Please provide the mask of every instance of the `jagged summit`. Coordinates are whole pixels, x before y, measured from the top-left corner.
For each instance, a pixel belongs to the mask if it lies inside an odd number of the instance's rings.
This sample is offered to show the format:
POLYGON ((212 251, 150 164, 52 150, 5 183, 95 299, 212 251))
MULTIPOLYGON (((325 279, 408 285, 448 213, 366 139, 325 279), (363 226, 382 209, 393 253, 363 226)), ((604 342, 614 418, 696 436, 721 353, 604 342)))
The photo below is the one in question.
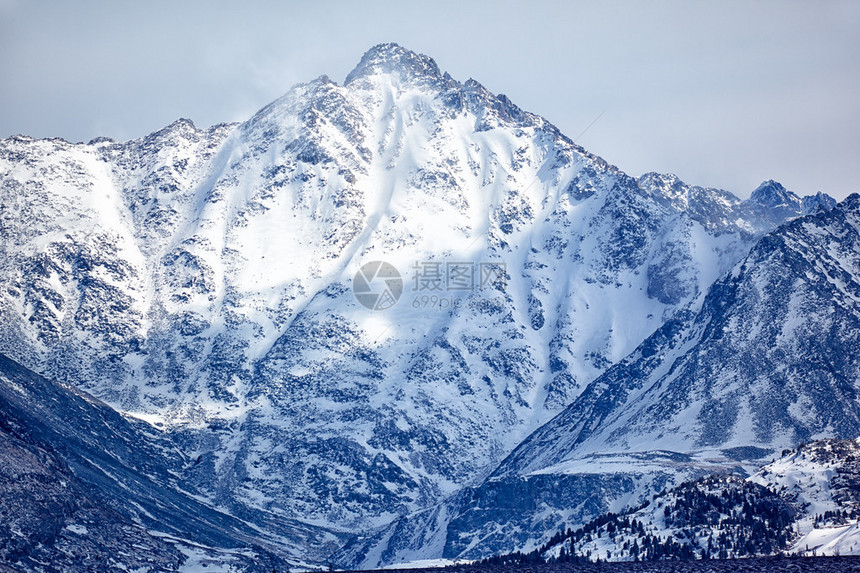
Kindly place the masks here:
MULTIPOLYGON (((747 255, 757 238, 799 215, 799 209, 746 204, 724 191, 692 187, 671 176, 633 178, 576 145, 548 122, 476 83, 455 81, 431 59, 392 43, 370 49, 342 86, 324 77, 299 85, 243 123, 200 129, 183 120, 139 140, 90 146, 14 137, 0 142, 0 350, 33 371, 90 391, 105 402, 164 427, 194 462, 187 478, 219 504, 280 535, 280 516, 294 516, 346 536, 373 531, 427 508, 488 474, 535 428, 572 403, 600 376, 679 312, 694 312, 713 284, 747 255), (353 294, 355 275, 368 262, 384 260, 403 275, 403 297, 386 311, 368 311, 353 294)), ((471 523, 456 524, 479 556, 494 550, 471 523)), ((406 548, 423 558, 440 549, 416 545, 406 548)), ((536 525, 515 526, 527 537, 536 525)))
POLYGON ((849 209, 860 210, 860 194, 856 193, 852 193, 842 201, 838 204, 844 209, 849 209))
POLYGON ((373 47, 365 53, 358 64, 346 77, 345 86, 362 78, 379 74, 399 73, 402 79, 408 80, 423 79, 434 80, 451 79, 446 73, 442 73, 434 60, 430 57, 407 49, 395 43, 383 43, 373 47))
POLYGON ((751 196, 751 201, 758 204, 773 207, 778 207, 799 204, 800 198, 795 194, 787 189, 781 184, 773 180, 767 180, 760 184, 753 192, 751 196))
POLYGON ((813 195, 803 197, 801 201, 801 207, 804 214, 809 214, 814 213, 820 210, 827 211, 831 210, 837 205, 837 201, 832 197, 825 193, 819 192, 813 195))

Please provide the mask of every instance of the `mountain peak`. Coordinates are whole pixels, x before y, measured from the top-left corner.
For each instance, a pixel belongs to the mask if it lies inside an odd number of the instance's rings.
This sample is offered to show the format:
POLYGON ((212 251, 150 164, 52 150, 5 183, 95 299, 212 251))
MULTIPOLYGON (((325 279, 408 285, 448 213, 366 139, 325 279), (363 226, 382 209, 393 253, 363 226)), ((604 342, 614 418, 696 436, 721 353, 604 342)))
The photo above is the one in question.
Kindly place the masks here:
POLYGON ((819 191, 816 195, 812 195, 803 197, 801 204, 803 214, 809 214, 814 213, 820 210, 827 211, 831 210, 836 206, 837 202, 835 199, 826 194, 819 191))
POLYGON ((847 197, 840 203, 838 205, 841 209, 845 210, 854 211, 860 211, 860 194, 856 193, 853 193, 847 197))
POLYGON ((751 195, 750 200, 755 203, 771 207, 783 206, 799 204, 800 200, 798 196, 792 192, 787 190, 783 185, 776 181, 772 180, 767 180, 762 183, 755 189, 751 195))
POLYGON ((347 76, 344 84, 349 84, 358 79, 374 75, 398 73, 404 79, 424 78, 435 79, 440 79, 444 77, 435 61, 430 57, 407 49, 395 43, 383 43, 373 47, 364 54, 359 63, 347 76))

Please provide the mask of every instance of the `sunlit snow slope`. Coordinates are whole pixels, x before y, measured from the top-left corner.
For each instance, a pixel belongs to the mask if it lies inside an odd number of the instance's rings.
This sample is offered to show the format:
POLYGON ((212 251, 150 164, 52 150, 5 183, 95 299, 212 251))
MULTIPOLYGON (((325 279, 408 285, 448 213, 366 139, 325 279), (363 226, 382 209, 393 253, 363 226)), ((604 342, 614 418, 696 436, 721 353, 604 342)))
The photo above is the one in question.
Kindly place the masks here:
POLYGON ((276 515, 351 531, 383 525, 401 515, 430 506, 464 486, 478 484, 524 437, 577 398, 583 389, 682 308, 697 308, 709 286, 742 259, 760 234, 827 201, 827 197, 801 199, 770 181, 745 202, 724 191, 690 186, 669 175, 629 176, 577 146, 550 124, 471 80, 461 83, 442 72, 430 58, 387 43, 371 49, 341 85, 323 77, 295 88, 244 123, 201 130, 184 119, 142 139, 119 143, 104 139, 85 144, 13 136, 0 144, 0 350, 39 373, 86 389, 117 408, 168 430, 198 463, 191 476, 211 502, 242 516, 276 515), (403 277, 403 295, 391 309, 372 311, 359 304, 350 288, 361 265, 378 259, 394 265, 403 277), (420 283, 429 270, 451 262, 476 268, 475 290, 452 290, 448 284, 420 283), (480 264, 502 271, 481 287, 480 264))

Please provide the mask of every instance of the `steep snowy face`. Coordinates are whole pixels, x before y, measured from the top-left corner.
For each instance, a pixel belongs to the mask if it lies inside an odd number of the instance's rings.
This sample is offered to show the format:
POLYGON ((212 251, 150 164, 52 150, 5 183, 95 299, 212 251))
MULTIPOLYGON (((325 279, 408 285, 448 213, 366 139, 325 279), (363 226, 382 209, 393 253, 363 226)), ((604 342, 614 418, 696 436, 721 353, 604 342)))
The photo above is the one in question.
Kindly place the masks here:
POLYGON ((748 473, 761 466, 763 458, 800 441, 825 436, 849 437, 860 434, 857 349, 860 326, 857 303, 860 286, 860 197, 854 195, 832 210, 795 220, 761 239, 744 260, 711 287, 700 306, 695 303, 679 311, 632 353, 591 383, 564 411, 524 440, 482 484, 450 499, 431 512, 418 513, 341 552, 344 563, 369 567, 418 556, 480 558, 513 548, 531 550, 546 542, 550 531, 581 525, 601 514, 639 504, 664 487, 716 472, 748 473))
POLYGON ((0 340, 7 353, 36 370, 81 386, 98 388, 103 397, 115 403, 134 401, 139 386, 158 383, 140 368, 155 326, 164 315, 161 292, 173 290, 170 284, 160 285, 162 269, 161 254, 168 250, 175 234, 195 217, 195 187, 230 127, 219 125, 207 131, 198 131, 187 121, 182 120, 141 140, 117 145, 105 139, 89 145, 73 145, 61 140, 34 140, 22 137, 11 138, 0 143, 0 195, 3 208, 0 214, 3 292, 0 296, 0 314, 4 320, 0 340))
POLYGON ((699 313, 681 313, 645 341, 634 353, 593 383, 569 408, 525 442, 500 468, 499 475, 512 471, 527 472, 592 452, 664 449, 686 452, 752 447, 772 450, 821 436, 845 437, 860 434, 858 407, 858 363, 854 349, 860 344, 860 196, 853 195, 831 211, 798 219, 762 239, 733 271, 712 286, 699 313))
POLYGON ((573 144, 548 123, 470 80, 462 84, 441 71, 431 59, 389 43, 370 50, 341 86, 324 77, 295 88, 244 123, 200 130, 183 120, 139 141, 82 144, 14 138, 0 142, 0 349, 38 372, 87 389, 113 405, 174 431, 201 462, 195 476, 213 501, 238 512, 264 511, 342 528, 370 527, 423 507, 466 484, 476 483, 527 434, 576 398, 587 384, 632 350, 680 308, 697 308, 710 284, 742 258, 757 235, 799 212, 774 214, 720 191, 687 186, 673 177, 650 174, 637 181, 573 144), (353 279, 366 263, 384 260, 401 273, 403 296, 387 310, 369 310, 352 295, 353 279))

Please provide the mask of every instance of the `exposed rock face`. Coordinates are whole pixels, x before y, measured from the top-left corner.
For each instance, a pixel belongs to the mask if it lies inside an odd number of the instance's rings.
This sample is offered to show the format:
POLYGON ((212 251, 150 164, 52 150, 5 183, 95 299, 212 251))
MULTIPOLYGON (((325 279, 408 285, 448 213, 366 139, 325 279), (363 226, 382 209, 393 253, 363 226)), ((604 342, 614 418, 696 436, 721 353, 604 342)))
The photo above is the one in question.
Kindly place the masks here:
MULTIPOLYGON (((283 567, 299 556, 280 540, 274 542, 249 525, 202 502, 190 484, 179 477, 192 462, 145 423, 128 420, 86 394, 58 386, 0 355, 0 492, 0 534, 0 562, 35 571, 98 571, 118 570, 172 571, 190 563, 217 563, 234 571, 257 571, 261 568, 283 567)), ((326 533, 295 525, 291 543, 305 543, 302 555, 326 538, 326 533)))
MULTIPOLYGON (((244 123, 200 129, 183 119, 143 139, 119 143, 103 139, 84 144, 16 137, 0 141, 0 351, 40 374, 88 391, 121 411, 142 417, 165 431, 194 465, 180 471, 208 503, 289 538, 296 520, 348 534, 371 531, 416 512, 429 511, 464 488, 476 488, 525 437, 567 407, 596 416, 586 423, 608 429, 601 416, 625 411, 628 387, 651 375, 636 349, 656 330, 667 352, 680 352, 670 338, 698 314, 710 286, 745 257, 758 238, 786 220, 830 205, 825 196, 802 200, 770 181, 745 202, 724 191, 686 185, 671 175, 648 174, 636 180, 577 146, 550 124, 471 80, 458 83, 427 57, 389 43, 371 49, 341 86, 324 77, 297 87, 244 123), (351 293, 352 280, 365 262, 385 260, 399 270, 405 287, 399 301, 386 311, 369 311, 351 293), (616 367, 609 396, 595 380, 634 350, 638 353, 616 367), (450 264, 474 271, 450 282, 450 264), (617 378, 625 367, 643 372, 629 381, 617 378), (597 396, 606 407, 598 412, 588 409, 597 396)), ((538 438, 531 438, 495 476, 538 466, 518 461, 538 438)), ((568 446, 552 446, 540 460, 567 460, 568 446)), ((656 419, 651 412, 628 430, 638 437, 656 419)), ((330 538, 321 533, 306 556, 311 560, 330 538)), ((712 444, 724 443, 727 430, 711 424, 712 444)), ((580 439, 566 426, 558 444, 580 439)), ((812 421, 795 435, 815 434, 812 421)))

